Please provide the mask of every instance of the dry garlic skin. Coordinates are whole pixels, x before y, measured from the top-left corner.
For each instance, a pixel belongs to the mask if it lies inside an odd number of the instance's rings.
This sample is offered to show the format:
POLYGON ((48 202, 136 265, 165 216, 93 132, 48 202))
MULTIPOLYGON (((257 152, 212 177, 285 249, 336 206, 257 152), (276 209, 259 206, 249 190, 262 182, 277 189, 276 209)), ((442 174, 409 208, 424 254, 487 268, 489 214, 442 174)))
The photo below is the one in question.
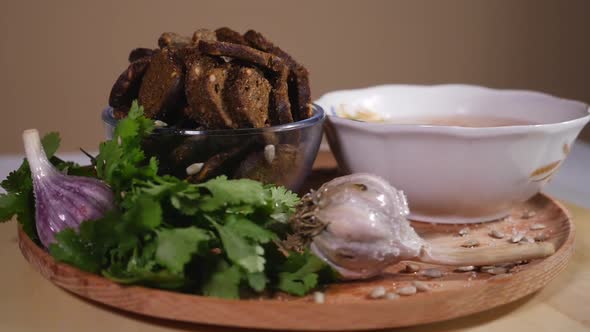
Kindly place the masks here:
POLYGON ((312 249, 342 274, 345 279, 367 278, 380 273, 383 268, 395 261, 418 256, 423 243, 405 218, 408 213, 408 207, 403 193, 390 186, 388 182, 379 177, 368 174, 355 174, 335 179, 323 185, 315 194, 314 200, 318 208, 315 213, 316 217, 328 226, 312 242, 312 249))

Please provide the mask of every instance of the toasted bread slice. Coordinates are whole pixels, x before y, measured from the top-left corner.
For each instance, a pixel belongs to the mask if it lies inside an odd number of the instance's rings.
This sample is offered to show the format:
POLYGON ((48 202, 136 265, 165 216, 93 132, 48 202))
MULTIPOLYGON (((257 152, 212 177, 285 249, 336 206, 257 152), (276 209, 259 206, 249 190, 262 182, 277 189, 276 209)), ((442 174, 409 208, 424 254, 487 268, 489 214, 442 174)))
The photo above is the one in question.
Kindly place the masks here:
POLYGON ((184 106, 184 80, 183 65, 178 59, 176 54, 173 50, 165 48, 166 49, 159 50, 152 56, 150 65, 144 76, 139 93, 139 102, 144 108, 144 113, 148 118, 159 119, 172 123, 170 119, 174 118, 184 106))
POLYGON ((171 32, 165 32, 158 38, 158 44, 161 49, 166 48, 181 48, 185 47, 193 42, 190 37, 184 36, 177 33, 171 32))
POLYGON ((129 108, 133 100, 137 98, 138 96, 142 80, 150 64, 151 58, 149 57, 144 57, 132 62, 124 72, 120 74, 112 88, 109 98, 109 105, 114 108, 129 108))
POLYGON ((281 58, 290 69, 289 80, 289 90, 291 104, 293 111, 293 117, 297 120, 305 119, 310 117, 312 113, 311 104, 311 96, 309 84, 309 75, 306 69, 292 58, 289 54, 273 44, 261 34, 253 30, 248 30, 244 36, 249 45, 259 50, 272 54, 281 58))
POLYGON ((216 41, 200 41, 198 45, 198 49, 205 54, 217 56, 225 56, 245 61, 276 72, 282 70, 284 63, 279 57, 253 48, 248 46, 238 44, 216 41))
POLYGON ((291 105, 289 100, 288 87, 288 80, 289 70, 287 66, 284 66, 280 72, 273 75, 271 79, 272 84, 272 88, 270 96, 270 101, 269 114, 271 125, 277 125, 294 122, 291 111, 291 105))
POLYGON ((227 27, 223 27, 216 30, 215 31, 216 36, 218 41, 225 42, 227 42, 237 44, 248 45, 248 44, 244 37, 239 33, 227 27))
POLYGON ((194 32, 192 36, 191 45, 195 46, 196 45, 202 40, 211 41, 216 41, 217 39, 216 33, 214 31, 207 29, 199 29, 194 32))
POLYGON ((226 84, 223 95, 227 109, 234 122, 236 128, 249 127, 259 128, 267 126, 269 122, 268 116, 269 98, 269 94, 271 90, 271 86, 259 69, 252 67, 233 66, 230 77, 226 84))
POLYGON ((128 61, 131 63, 145 57, 150 57, 154 54, 154 50, 147 48, 134 48, 130 53, 128 57, 128 61))
POLYGON ((195 56, 187 71, 187 76, 185 84, 189 115, 192 119, 210 129, 235 128, 233 120, 225 110, 225 105, 222 97, 225 81, 227 77, 230 65, 222 63, 219 60, 209 56, 195 56))

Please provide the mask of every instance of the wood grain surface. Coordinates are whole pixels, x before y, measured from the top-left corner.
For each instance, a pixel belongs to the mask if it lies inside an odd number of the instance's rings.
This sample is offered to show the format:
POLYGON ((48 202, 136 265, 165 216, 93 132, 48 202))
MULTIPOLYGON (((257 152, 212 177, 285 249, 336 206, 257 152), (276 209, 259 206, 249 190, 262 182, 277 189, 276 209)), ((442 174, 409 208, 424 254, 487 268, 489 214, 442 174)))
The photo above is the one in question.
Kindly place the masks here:
MULTIPOLYGON (((433 291, 391 301, 366 299, 366 294, 378 284, 393 290, 417 278, 400 272, 402 265, 391 267, 383 278, 360 284, 349 283, 328 288, 326 305, 315 304, 306 299, 291 301, 229 301, 185 295, 180 295, 137 287, 121 287, 96 276, 84 274, 66 265, 56 264, 38 248, 27 246, 26 238, 22 243, 25 252, 35 266, 44 266, 41 273, 56 283, 84 296, 97 296, 103 301, 141 312, 164 308, 164 314, 171 319, 189 319, 212 323, 257 326, 275 329, 287 325, 307 330, 330 329, 339 330, 343 329, 408 325, 436 320, 478 311, 512 301, 532 292, 546 283, 564 266, 572 248, 573 240, 561 209, 543 196, 537 196, 527 207, 537 211, 535 218, 555 220, 543 231, 550 231, 550 239, 560 248, 556 254, 547 259, 520 266, 522 270, 501 278, 482 273, 468 281, 468 274, 447 273, 443 278, 427 282, 433 287, 433 291), (560 223, 567 226, 554 227, 560 223)), ((24 264, 24 260, 18 256, 14 237, 6 235, 15 225, 2 225, 0 229, 1 261, 11 267, 1 275, 3 300, 0 304, 0 331, 65 331, 69 330, 102 331, 160 331, 192 330, 199 331, 227 331, 223 328, 158 320, 112 310, 58 289, 42 279, 24 264)), ((552 330, 559 325, 568 331, 581 330, 589 327, 588 293, 589 259, 584 250, 589 250, 586 238, 582 237, 582 245, 566 272, 539 293, 479 314, 446 322, 411 328, 417 331, 442 330, 482 330, 502 328, 537 331, 552 330)), ((434 241, 447 238, 439 234, 447 233, 454 238, 459 228, 433 232, 432 226, 416 224, 419 232, 434 241)), ((590 211, 571 207, 577 217, 588 219, 590 211)), ((471 229, 470 235, 485 234, 488 223, 471 229)), ((582 220, 583 235, 589 235, 588 220, 582 220)), ((517 216, 522 212, 515 210, 513 215, 517 216)))

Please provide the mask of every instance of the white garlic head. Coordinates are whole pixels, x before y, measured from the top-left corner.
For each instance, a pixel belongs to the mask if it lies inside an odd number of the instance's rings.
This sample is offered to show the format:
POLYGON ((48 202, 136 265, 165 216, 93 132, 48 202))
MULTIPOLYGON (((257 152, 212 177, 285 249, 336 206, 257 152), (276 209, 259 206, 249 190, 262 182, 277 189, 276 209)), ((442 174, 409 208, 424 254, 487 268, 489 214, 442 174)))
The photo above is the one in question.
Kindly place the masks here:
POLYGON ((406 218, 409 212, 405 195, 391 186, 386 180, 371 174, 358 173, 334 179, 324 184, 313 196, 313 201, 316 206, 315 217, 327 226, 321 233, 314 237, 311 246, 312 250, 340 273, 344 279, 363 279, 377 275, 386 267, 394 262, 418 256, 423 245, 423 241, 415 232, 406 218))

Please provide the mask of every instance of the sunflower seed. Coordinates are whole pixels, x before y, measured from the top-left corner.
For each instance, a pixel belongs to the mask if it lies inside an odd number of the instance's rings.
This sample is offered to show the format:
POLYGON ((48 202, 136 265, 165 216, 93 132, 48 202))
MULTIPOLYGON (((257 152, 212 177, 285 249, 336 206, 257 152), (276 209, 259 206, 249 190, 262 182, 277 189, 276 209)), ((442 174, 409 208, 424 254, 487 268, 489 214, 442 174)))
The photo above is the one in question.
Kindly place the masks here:
POLYGON ((519 244, 529 243, 533 243, 535 242, 534 238, 532 238, 528 236, 524 236, 521 240, 520 242, 519 240, 519 244))
POLYGON ((541 230, 546 228, 546 226, 544 224, 536 223, 532 225, 531 224, 530 230, 541 230))
POLYGON ((524 233, 515 233, 510 240, 513 243, 517 243, 521 241, 524 237, 525 236, 524 233))
POLYGON ((155 120, 154 122, 154 126, 157 128, 161 128, 166 127, 169 125, 165 122, 160 120, 155 120))
POLYGON ((470 248, 479 246, 480 245, 479 241, 475 240, 476 239, 471 239, 461 244, 462 247, 470 248))
POLYGON ((405 266, 405 272, 410 273, 414 273, 420 271, 420 266, 416 264, 410 263, 405 266))
POLYGON ((494 229, 495 230, 490 231, 489 235, 494 238, 499 239, 501 239, 505 237, 505 234, 499 231, 494 229))
POLYGON ((534 237, 534 239, 536 242, 540 242, 545 241, 549 238, 548 237, 545 233, 542 233, 534 237))
POLYGON ((202 168, 204 164, 202 163, 194 163, 187 167, 186 170, 187 175, 193 175, 199 173, 202 168))
POLYGON ((395 293, 389 292, 387 294, 386 292, 385 299, 390 300, 394 300, 399 298, 401 296, 395 293))
POLYGON ((474 270, 476 268, 473 266, 463 266, 461 267, 457 267, 455 270, 455 271, 460 272, 469 272, 474 270))
POLYGON ((314 292, 313 295, 313 299, 315 303, 321 304, 325 303, 325 294, 321 292, 314 292))
POLYGON ((506 268, 502 267, 496 267, 489 269, 485 270, 485 272, 491 274, 495 275, 504 274, 508 271, 506 268))
POLYGON ((464 236, 469 234, 469 228, 465 227, 465 228, 460 229, 458 233, 460 236, 464 236))
POLYGON ((375 299, 383 298, 386 294, 386 289, 382 286, 378 286, 373 289, 369 295, 370 298, 375 299))
POLYGON ((408 296, 416 294, 417 290, 415 286, 405 286, 407 287, 402 287, 396 290, 397 295, 408 296))
POLYGON ((275 159, 275 155, 276 151, 275 146, 271 144, 267 145, 266 145, 264 149, 264 156, 268 164, 272 164, 273 160, 275 159))
POLYGON ((480 271, 485 272, 488 270, 495 268, 495 266, 491 265, 487 265, 489 266, 480 266, 479 269, 480 271))
POLYGON ((432 289, 427 283, 420 281, 415 281, 414 280, 413 285, 417 290, 418 291, 423 292, 427 292, 432 290, 432 289))
POLYGON ((440 270, 433 268, 428 268, 430 269, 426 269, 421 272, 421 275, 425 276, 429 278, 439 278, 443 276, 442 272, 440 270))
POLYGON ((534 211, 529 210, 525 210, 522 215, 523 220, 524 219, 528 219, 532 218, 536 216, 536 212, 534 211))

